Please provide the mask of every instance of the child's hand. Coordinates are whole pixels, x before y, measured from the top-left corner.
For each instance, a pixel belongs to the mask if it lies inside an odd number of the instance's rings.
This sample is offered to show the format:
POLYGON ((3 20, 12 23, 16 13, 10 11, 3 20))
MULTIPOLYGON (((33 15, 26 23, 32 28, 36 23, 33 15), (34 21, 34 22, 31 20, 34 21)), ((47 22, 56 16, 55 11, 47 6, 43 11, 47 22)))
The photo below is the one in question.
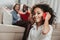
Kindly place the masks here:
POLYGON ((51 18, 51 14, 50 16, 49 12, 45 12, 47 13, 44 24, 43 31, 43 32, 41 33, 46 34, 50 31, 49 24, 49 19, 51 18))
POLYGON ((51 14, 50 16, 49 12, 45 12, 47 13, 45 20, 45 21, 49 21, 50 17, 51 19, 51 14))

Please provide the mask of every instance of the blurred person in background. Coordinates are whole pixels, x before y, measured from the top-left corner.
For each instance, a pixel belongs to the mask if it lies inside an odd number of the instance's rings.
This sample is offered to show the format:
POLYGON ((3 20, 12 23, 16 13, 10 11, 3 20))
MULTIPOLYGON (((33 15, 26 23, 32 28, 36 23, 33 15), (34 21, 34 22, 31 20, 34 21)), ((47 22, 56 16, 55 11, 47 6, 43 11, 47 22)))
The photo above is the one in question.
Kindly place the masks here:
POLYGON ((24 12, 20 14, 23 21, 28 21, 29 23, 29 24, 26 30, 25 31, 27 32, 24 32, 24 35, 22 40, 27 40, 28 35, 30 30, 32 26, 30 25, 32 25, 32 21, 33 21, 31 17, 31 13, 29 9, 28 11, 28 6, 24 4, 23 7, 22 11, 24 12))
POLYGON ((27 21, 29 21, 30 14, 30 10, 28 10, 28 6, 24 4, 22 9, 23 13, 20 14, 22 19, 22 20, 27 21))

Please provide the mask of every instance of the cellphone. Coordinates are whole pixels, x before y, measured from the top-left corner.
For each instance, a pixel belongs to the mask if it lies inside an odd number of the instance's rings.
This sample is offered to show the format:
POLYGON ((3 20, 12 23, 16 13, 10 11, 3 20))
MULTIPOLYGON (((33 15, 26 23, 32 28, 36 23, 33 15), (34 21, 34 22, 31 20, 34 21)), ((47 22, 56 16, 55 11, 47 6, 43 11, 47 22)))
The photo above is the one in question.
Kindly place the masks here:
POLYGON ((45 20, 47 14, 46 13, 45 11, 43 14, 43 19, 45 20))

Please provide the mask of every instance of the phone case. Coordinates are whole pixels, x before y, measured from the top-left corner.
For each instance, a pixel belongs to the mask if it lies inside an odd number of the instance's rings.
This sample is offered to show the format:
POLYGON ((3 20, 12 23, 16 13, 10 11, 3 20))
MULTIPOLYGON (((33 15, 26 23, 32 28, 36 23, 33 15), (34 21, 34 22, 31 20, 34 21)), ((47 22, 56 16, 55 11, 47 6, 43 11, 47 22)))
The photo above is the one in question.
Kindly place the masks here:
POLYGON ((47 14, 45 13, 43 13, 43 19, 45 20, 47 14))

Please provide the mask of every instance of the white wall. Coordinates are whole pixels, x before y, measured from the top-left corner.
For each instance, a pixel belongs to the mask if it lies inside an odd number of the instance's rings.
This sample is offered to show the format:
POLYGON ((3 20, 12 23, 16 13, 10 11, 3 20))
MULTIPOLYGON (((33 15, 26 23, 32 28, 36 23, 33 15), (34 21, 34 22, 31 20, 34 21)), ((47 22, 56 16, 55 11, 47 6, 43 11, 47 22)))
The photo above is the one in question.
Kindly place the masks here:
POLYGON ((20 4, 25 4, 29 6, 30 7, 32 7, 34 5, 35 1, 33 0, 20 0, 20 4))
POLYGON ((27 4, 27 0, 20 0, 20 4, 27 4))
POLYGON ((50 0, 50 5, 53 9, 56 14, 56 18, 57 16, 56 21, 58 23, 60 23, 60 0, 50 0))
POLYGON ((60 23, 60 0, 58 0, 57 4, 58 2, 57 7, 57 11, 56 9, 57 13, 56 11, 57 17, 57 22, 60 23))

